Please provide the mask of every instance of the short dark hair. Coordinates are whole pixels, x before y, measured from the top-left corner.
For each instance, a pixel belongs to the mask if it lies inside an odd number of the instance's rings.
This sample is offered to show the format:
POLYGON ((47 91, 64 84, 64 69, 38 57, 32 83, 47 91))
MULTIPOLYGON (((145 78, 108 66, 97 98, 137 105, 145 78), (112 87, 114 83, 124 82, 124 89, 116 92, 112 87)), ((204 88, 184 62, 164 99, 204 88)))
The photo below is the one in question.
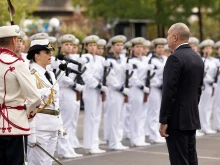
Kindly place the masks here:
POLYGON ((3 38, 0 38, 0 46, 2 47, 10 45, 10 43, 13 38, 14 37, 7 37, 3 38))

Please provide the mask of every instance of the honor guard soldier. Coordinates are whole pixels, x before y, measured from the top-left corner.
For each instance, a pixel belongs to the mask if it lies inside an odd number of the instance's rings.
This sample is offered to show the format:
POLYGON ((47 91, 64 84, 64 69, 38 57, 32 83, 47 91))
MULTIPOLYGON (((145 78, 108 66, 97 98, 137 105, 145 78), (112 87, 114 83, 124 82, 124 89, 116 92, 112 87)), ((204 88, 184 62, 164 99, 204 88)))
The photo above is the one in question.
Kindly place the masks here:
MULTIPOLYGON (((145 63, 147 65, 149 61, 149 56, 148 56, 150 51, 151 45, 152 45, 150 41, 149 40, 145 40, 143 44, 143 51, 141 59, 142 59, 143 63, 145 63)), ((148 136, 149 136, 149 128, 148 121, 147 117, 148 118, 147 114, 148 108, 148 102, 145 102, 144 105, 144 111, 146 112, 146 116, 145 129, 145 135, 148 136)))
POLYGON ((216 55, 217 53, 216 60, 217 58, 216 62, 217 68, 214 79, 214 83, 213 85, 214 89, 213 89, 214 94, 213 99, 214 97, 213 113, 214 125, 214 129, 219 132, 220 130, 220 104, 219 100, 220 96, 220 73, 219 75, 220 71, 220 41, 216 42, 214 46, 217 52, 216 55))
MULTIPOLYGON (((49 36, 47 39, 49 40, 49 42, 54 49, 55 47, 55 46, 57 39, 54 37, 53 36, 49 36)), ((52 71, 53 71, 51 64, 48 64, 46 67, 48 67, 46 68, 52 71)), ((55 57, 54 54, 52 54, 51 59, 51 63, 54 61, 55 61, 55 57)), ((52 53, 54 52, 53 50, 52 53)), ((45 37, 45 39, 46 39, 46 38, 45 37)))
POLYGON ((89 63, 85 64, 86 70, 84 74, 82 76, 85 83, 85 87, 83 91, 84 110, 85 114, 84 115, 84 123, 83 146, 86 151, 86 153, 95 154, 107 152, 105 150, 101 150, 99 147, 99 128, 101 120, 102 112, 102 101, 101 92, 107 93, 107 87, 102 85, 102 81, 104 68, 104 58, 100 56, 96 55, 97 46, 97 42, 99 39, 99 37, 95 35, 89 35, 91 36, 87 36, 84 40, 85 47, 87 52, 87 54, 83 54, 83 57, 86 57, 90 59, 89 63))
POLYGON ((104 52, 104 48, 107 43, 106 40, 102 39, 99 39, 97 42, 97 49, 96 54, 102 56, 103 56, 104 52))
POLYGON ((37 40, 48 39, 48 37, 49 37, 47 33, 37 33, 35 34, 30 37, 29 38, 30 41, 37 40))
POLYGON ((216 50, 216 58, 219 59, 220 59, 220 41, 217 41, 214 46, 216 50))
POLYGON ((190 37, 188 42, 192 49, 200 55, 199 52, 199 39, 195 37, 190 37))
POLYGON ((74 39, 75 41, 75 36, 71 34, 63 34, 58 40, 60 47, 60 54, 57 55, 60 56, 64 59, 61 59, 59 56, 57 61, 54 61, 54 64, 50 65, 57 71, 55 73, 57 77, 63 75, 59 82, 60 92, 59 96, 60 110, 63 122, 63 127, 67 134, 64 139, 58 139, 58 148, 57 152, 60 157, 63 158, 72 158, 81 157, 82 155, 76 153, 73 147, 73 143, 76 132, 76 125, 78 121, 79 110, 80 106, 80 101, 77 100, 77 92, 81 92, 82 91, 84 86, 75 82, 77 75, 71 71, 76 70, 77 70, 77 65, 76 65, 70 61, 74 61, 74 60, 70 54, 72 53, 73 43, 74 39), (64 74, 59 68, 59 65, 62 63, 68 63, 67 65, 67 69, 64 74), (67 61, 64 60, 66 59, 67 61))
POLYGON ((25 42, 27 39, 27 38, 26 34, 22 31, 20 31, 20 34, 17 39, 17 44, 18 44, 15 51, 16 56, 19 57, 23 58, 23 61, 24 59, 26 66, 27 64, 27 68, 29 68, 30 61, 26 58, 27 54, 23 52, 25 48, 25 42))
MULTIPOLYGON (((49 35, 46 33, 37 33, 29 37, 29 39, 30 41, 35 40, 37 40, 48 39, 49 35)), ((29 68, 30 68, 33 61, 30 61, 29 68)), ((48 66, 48 68, 49 68, 49 67, 48 66)))
POLYGON ((53 48, 54 46, 55 48, 55 44, 57 40, 56 37, 50 36, 48 38, 49 42, 53 48))
POLYGON ((169 57, 171 53, 171 49, 169 47, 167 43, 164 47, 164 55, 167 57, 169 57))
POLYGON ((147 57, 149 53, 151 45, 151 42, 149 40, 145 40, 143 44, 143 54, 142 55, 147 57))
POLYGON ((73 46, 71 54, 78 54, 79 46, 79 39, 75 38, 73 41, 73 46))
MULTIPOLYGON (((54 49, 50 44, 48 39, 43 39, 41 40, 35 40, 31 41, 31 45, 28 51, 27 58, 33 61, 30 71, 38 89, 41 95, 42 100, 40 104, 35 118, 30 124, 31 130, 31 134, 28 138, 29 145, 33 145, 38 142, 49 154, 53 155, 56 149, 58 134, 59 129, 63 137, 62 120, 59 114, 59 88, 54 75, 53 72, 46 69, 46 66, 51 63, 51 58, 52 54, 51 53, 54 49)), ((28 165, 36 165, 40 164, 45 165, 52 165, 52 159, 41 150, 37 147, 32 147, 34 148, 28 147, 28 165)))
POLYGON ((126 69, 132 69, 133 73, 129 81, 130 87, 129 95, 130 113, 130 142, 132 146, 136 146, 138 147, 150 145, 150 144, 145 142, 145 126, 146 114, 146 110, 144 106, 144 97, 145 93, 149 93, 149 88, 145 86, 145 81, 147 77, 147 70, 150 69, 154 69, 150 65, 146 65, 142 60, 143 46, 145 39, 141 37, 138 37, 131 40, 132 46, 132 50, 133 52, 132 57, 129 61, 130 65, 126 65, 126 69))
MULTIPOLYGON (((195 37, 190 37, 188 42, 191 47, 194 51, 198 53, 199 56, 201 56, 199 52, 199 39, 195 37)), ((196 136, 202 136, 205 134, 203 133, 199 130, 196 131, 196 136)))
MULTIPOLYGON (((81 105, 81 97, 77 96, 79 97, 77 101, 79 103, 77 103, 77 109, 74 110, 73 126, 73 131, 72 135, 73 141, 73 148, 79 148, 83 146, 79 143, 79 141, 77 137, 77 127, 79 114, 80 110, 80 106, 78 106, 79 105, 81 105)), ((71 59, 73 59, 79 62, 79 61, 83 59, 84 58, 80 58, 78 53, 79 47, 79 39, 75 38, 73 41, 73 46, 71 54, 69 55, 71 59)))
POLYGON ((24 158, 25 157, 24 153, 24 136, 31 134, 28 122, 31 122, 36 114, 38 106, 40 102, 40 95, 34 82, 29 71, 25 65, 23 59, 15 56, 14 52, 17 46, 17 38, 20 34, 19 33, 20 29, 16 24, 11 26, 4 26, 0 27, 0 79, 0 116, 1 114, 0 123, 0 164, 17 165, 23 165, 25 161, 24 158), (26 106, 25 103, 25 98, 26 100, 26 106))
POLYGON ((150 60, 151 60, 151 64, 153 64, 156 68, 155 70, 151 71, 151 75, 153 75, 150 81, 150 85, 151 89, 148 99, 148 110, 147 117, 149 128, 149 139, 151 143, 161 143, 165 142, 165 139, 161 137, 158 130, 159 130, 159 118, 160 104, 157 104, 161 102, 162 87, 163 81, 163 71, 167 58, 164 54, 164 45, 167 44, 167 39, 163 38, 157 38, 152 41, 152 43, 154 47, 154 51, 152 56, 150 60))
POLYGON ((105 66, 111 69, 110 70, 108 77, 107 75, 107 84, 109 91, 108 89, 107 101, 106 99, 107 105, 105 111, 107 111, 105 118, 108 122, 105 124, 108 124, 108 130, 107 128, 108 133, 108 137, 107 137, 109 148, 115 150, 124 150, 130 148, 126 146, 123 146, 121 142, 123 138, 124 117, 126 105, 125 100, 125 95, 128 96, 129 89, 125 87, 125 82, 126 62, 126 58, 120 57, 120 55, 124 48, 124 42, 126 41, 126 37, 122 35, 117 35, 119 36, 115 36, 111 39, 112 43, 111 42, 112 48, 112 53, 108 54, 107 59, 105 62, 105 66))
POLYGON ((200 47, 202 52, 202 59, 204 63, 205 67, 204 66, 205 71, 204 72, 203 86, 202 90, 203 89, 199 105, 199 111, 201 126, 201 131, 205 133, 206 134, 213 134, 217 132, 211 129, 211 123, 212 105, 213 101, 212 94, 214 79, 217 67, 216 64, 216 59, 212 57, 211 56, 214 44, 214 41, 209 39, 208 39, 206 40, 205 40, 200 43, 200 47))
POLYGON ((111 53, 112 52, 111 47, 111 38, 106 45, 107 51, 107 53, 111 53))
MULTIPOLYGON (((129 101, 128 101, 125 106, 125 112, 124 125, 123 134, 123 138, 126 139, 126 138, 129 139, 130 137, 130 106, 129 101)), ((125 46, 127 56, 126 61, 127 59, 128 58, 132 58, 130 57, 132 50, 131 51, 132 47, 132 43, 129 41, 128 41, 124 44, 124 48, 125 46)))

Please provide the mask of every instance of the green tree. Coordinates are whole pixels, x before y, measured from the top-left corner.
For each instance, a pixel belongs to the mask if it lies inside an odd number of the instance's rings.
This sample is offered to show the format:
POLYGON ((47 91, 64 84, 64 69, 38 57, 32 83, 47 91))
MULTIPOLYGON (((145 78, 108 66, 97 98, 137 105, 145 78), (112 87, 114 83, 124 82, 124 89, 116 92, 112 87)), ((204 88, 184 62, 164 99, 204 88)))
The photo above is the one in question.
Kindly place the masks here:
MULTIPOLYGON (((22 19, 30 17, 33 12, 37 10, 38 4, 42 1, 40 0, 11 0, 11 2, 13 6, 15 9, 15 17, 14 15, 13 19, 15 23, 15 24, 19 24, 22 19)), ((1 26, 7 24, 5 23, 10 21, 10 16, 8 11, 8 7, 7 0, 1 0, 0 3, 1 8, 0 13, 0 24, 1 26)))
POLYGON ((165 32, 170 25, 177 22, 182 22, 190 25, 190 22, 188 20, 191 15, 196 15, 199 17, 198 22, 198 30, 196 35, 200 36, 200 40, 201 39, 208 37, 202 32, 212 31, 210 24, 210 22, 216 23, 216 20, 219 20, 220 16, 220 0, 211 1, 205 0, 145 0, 119 0, 115 1, 109 0, 73 0, 73 5, 78 4, 87 8, 86 14, 91 18, 98 18, 102 17, 106 22, 110 23, 117 19, 146 19, 155 20, 155 24, 157 25, 157 29, 158 36, 165 36, 165 32), (192 9, 196 7, 198 8, 198 12, 193 12, 192 9))

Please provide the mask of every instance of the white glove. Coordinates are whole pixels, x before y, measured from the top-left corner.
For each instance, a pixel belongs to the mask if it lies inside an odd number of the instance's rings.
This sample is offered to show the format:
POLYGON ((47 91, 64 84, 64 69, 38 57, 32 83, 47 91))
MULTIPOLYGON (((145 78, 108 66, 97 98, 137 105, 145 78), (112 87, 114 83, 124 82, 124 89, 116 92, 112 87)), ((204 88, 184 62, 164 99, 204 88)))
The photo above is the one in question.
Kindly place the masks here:
POLYGON ((37 142, 36 139, 36 134, 35 133, 31 133, 28 137, 28 141, 29 143, 34 144, 37 142))
POLYGON ((76 85, 75 89, 80 92, 84 89, 84 85, 76 84, 74 85, 76 85))
POLYGON ((41 96, 46 98, 49 97, 50 93, 51 93, 51 89, 49 88, 44 88, 40 89, 40 92, 41 96))
POLYGON ((67 84, 69 86, 73 86, 75 84, 73 80, 74 79, 69 78, 71 77, 64 76, 61 78, 63 83, 67 84))
POLYGON ((220 67, 220 61, 217 61, 216 63, 217 67, 220 67))
POLYGON ((59 61, 55 61, 51 63, 52 70, 53 69, 58 69, 60 64, 59 61))
POLYGON ((147 66, 147 70, 152 70, 156 67, 152 64, 148 64, 147 66))
POLYGON ((131 63, 127 63, 126 66, 126 70, 132 70, 133 69, 133 65, 131 63))
POLYGON ((83 65, 88 62, 87 58, 83 57, 82 57, 78 59, 78 62, 82 64, 83 65))
POLYGON ((107 87, 102 85, 101 90, 102 92, 107 93, 108 89, 107 87))
POLYGON ((104 61, 104 66, 106 67, 110 67, 111 66, 111 62, 107 60, 104 61))
POLYGON ((150 91, 148 87, 145 86, 143 90, 144 93, 149 93, 149 91, 150 91))
POLYGON ((124 88, 122 92, 124 95, 128 95, 129 93, 129 88, 124 88))

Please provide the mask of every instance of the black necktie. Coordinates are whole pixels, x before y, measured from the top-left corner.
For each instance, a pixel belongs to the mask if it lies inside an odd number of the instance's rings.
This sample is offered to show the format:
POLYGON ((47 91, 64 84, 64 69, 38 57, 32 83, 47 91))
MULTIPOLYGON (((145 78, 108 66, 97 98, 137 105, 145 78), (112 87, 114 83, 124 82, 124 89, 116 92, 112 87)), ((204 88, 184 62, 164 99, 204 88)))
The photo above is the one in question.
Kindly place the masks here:
POLYGON ((46 71, 45 74, 46 77, 51 84, 53 84, 49 73, 46 71))

